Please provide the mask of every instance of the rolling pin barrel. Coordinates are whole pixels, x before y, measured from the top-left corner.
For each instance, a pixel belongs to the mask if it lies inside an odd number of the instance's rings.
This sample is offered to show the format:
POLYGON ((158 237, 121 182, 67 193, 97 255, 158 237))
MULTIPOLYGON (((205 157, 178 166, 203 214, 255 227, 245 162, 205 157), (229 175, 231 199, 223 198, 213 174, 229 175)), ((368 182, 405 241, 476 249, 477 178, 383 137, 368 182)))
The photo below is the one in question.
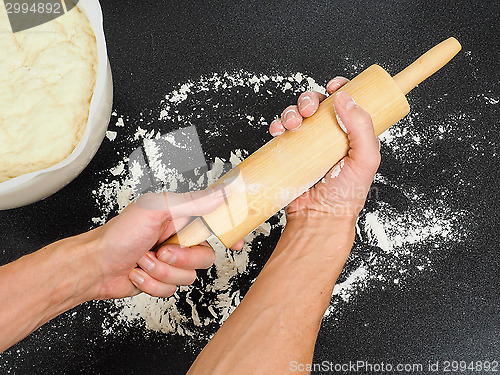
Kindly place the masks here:
MULTIPOLYGON (((324 177, 331 167, 347 154, 349 147, 347 135, 342 131, 337 122, 333 106, 333 95, 321 103, 316 113, 311 117, 304 119, 302 126, 294 131, 286 132, 266 144, 218 180, 214 185, 225 185, 227 196, 225 204, 221 206, 211 213, 196 219, 175 236, 169 239, 166 243, 179 243, 184 246, 193 246, 209 237, 213 232, 226 247, 230 247, 324 177)), ((372 65, 339 90, 346 92, 366 111, 371 115, 376 135, 379 135, 409 113, 409 106, 405 94, 422 81, 445 65, 461 48, 457 40, 450 37, 430 50, 393 78, 378 65, 372 65)))

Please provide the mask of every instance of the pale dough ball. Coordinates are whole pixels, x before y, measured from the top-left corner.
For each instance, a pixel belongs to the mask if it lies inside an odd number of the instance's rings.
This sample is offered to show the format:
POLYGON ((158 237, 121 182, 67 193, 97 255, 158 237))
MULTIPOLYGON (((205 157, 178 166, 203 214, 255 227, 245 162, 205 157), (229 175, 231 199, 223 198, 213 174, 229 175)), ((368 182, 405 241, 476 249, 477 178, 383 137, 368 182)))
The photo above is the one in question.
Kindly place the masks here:
POLYGON ((0 7, 0 90, 0 182, 28 173, 49 167, 61 161, 70 155, 80 140, 85 130, 97 74, 97 51, 96 40, 89 21, 77 7, 50 22, 22 32, 12 33, 3 2, 0 7))

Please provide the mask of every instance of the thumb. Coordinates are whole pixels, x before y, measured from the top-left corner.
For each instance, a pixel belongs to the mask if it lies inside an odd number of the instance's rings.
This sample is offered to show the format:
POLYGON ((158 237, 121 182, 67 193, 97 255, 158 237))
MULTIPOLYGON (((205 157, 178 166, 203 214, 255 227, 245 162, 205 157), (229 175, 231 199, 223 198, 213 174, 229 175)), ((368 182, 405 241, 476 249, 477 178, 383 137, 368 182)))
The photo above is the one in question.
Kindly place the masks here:
POLYGON ((340 91, 335 96, 333 101, 335 112, 339 125, 348 135, 350 149, 348 155, 352 162, 351 167, 360 172, 371 172, 375 173, 380 163, 379 141, 375 135, 371 116, 365 111, 345 92, 340 91))
POLYGON ((165 192, 161 193, 147 193, 138 198, 135 202, 140 208, 148 210, 165 211, 167 212, 168 219, 173 219, 191 216, 200 216, 209 213, 213 211, 224 202, 225 193, 223 188, 211 189, 182 193, 165 192))

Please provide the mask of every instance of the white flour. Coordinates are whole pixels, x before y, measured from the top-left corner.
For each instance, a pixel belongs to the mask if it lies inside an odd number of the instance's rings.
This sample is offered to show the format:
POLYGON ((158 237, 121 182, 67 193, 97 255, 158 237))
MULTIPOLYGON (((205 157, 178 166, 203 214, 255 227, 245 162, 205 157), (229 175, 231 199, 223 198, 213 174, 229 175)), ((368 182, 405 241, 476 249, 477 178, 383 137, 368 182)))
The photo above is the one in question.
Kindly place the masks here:
MULTIPOLYGON (((376 208, 362 213, 357 225, 357 240, 370 248, 370 252, 361 256, 354 250, 343 274, 335 287, 331 304, 324 316, 338 319, 343 306, 369 287, 392 284, 403 285, 408 278, 416 278, 420 273, 432 271, 431 253, 451 242, 460 241, 460 222, 466 214, 449 209, 443 200, 427 200, 424 195, 407 186, 397 186, 380 174, 376 175, 375 183, 397 187, 409 202, 410 208, 402 212, 383 201, 377 202, 376 208)), ((253 266, 249 259, 251 247, 262 242, 272 231, 278 233, 284 227, 285 217, 281 211, 274 226, 266 223, 246 238, 246 245, 241 252, 226 250, 221 244, 215 244, 216 262, 206 275, 191 286, 181 287, 172 298, 164 299, 143 295, 111 302, 110 315, 103 325, 104 334, 116 334, 129 325, 142 325, 147 329, 168 333, 193 336, 206 339, 221 325, 238 305, 242 297, 237 278, 253 266)), ((95 225, 103 224, 111 214, 120 211, 137 196, 138 186, 149 172, 156 183, 153 190, 179 191, 183 189, 199 189, 216 180, 227 168, 228 164, 235 165, 249 154, 246 150, 236 149, 214 158, 207 169, 197 168, 190 179, 167 163, 157 142, 164 139, 179 150, 187 145, 171 134, 162 134, 160 130, 146 130, 145 118, 131 119, 114 112, 115 125, 108 135, 110 141, 120 140, 120 133, 125 129, 133 129, 127 141, 139 143, 148 162, 141 162, 126 156, 108 171, 108 176, 93 192, 100 215, 91 219, 95 225)), ((205 103, 205 93, 229 93, 227 97, 235 96, 240 99, 255 95, 272 102, 274 96, 287 92, 296 95, 307 89, 321 89, 314 80, 301 73, 266 75, 240 71, 231 73, 216 74, 181 84, 166 95, 154 117, 180 128, 193 124, 209 138, 224 139, 227 133, 224 123, 213 127, 205 118, 216 117, 229 111, 246 126, 256 127, 267 126, 272 119, 264 119, 250 107, 220 102, 205 103)), ((388 147, 397 159, 412 156, 411 144, 418 145, 426 140, 412 128, 411 123, 420 116, 417 112, 381 136, 383 147, 388 147)), ((445 136, 454 119, 450 118, 449 123, 440 124, 436 131, 437 136, 445 136)), ((349 71, 361 70, 362 63, 349 71)))
MULTIPOLYGON (((241 299, 239 289, 230 282, 233 277, 246 271, 249 262, 248 254, 251 250, 250 245, 255 238, 261 235, 269 236, 272 226, 268 223, 264 223, 255 231, 245 238, 246 243, 242 251, 234 251, 226 249, 216 238, 208 239, 216 253, 215 266, 207 272, 210 282, 192 286, 181 286, 173 296, 167 299, 152 297, 145 294, 112 302, 120 309, 118 314, 113 316, 103 324, 104 332, 109 334, 121 326, 133 324, 137 321, 144 324, 146 328, 167 333, 173 333, 192 336, 197 335, 204 336, 202 331, 195 332, 194 328, 214 324, 221 325, 238 305, 241 299), (202 294, 206 293, 212 297, 210 304, 204 303, 200 306, 210 313, 201 318, 198 311, 200 305, 197 300, 192 298, 191 293, 195 289, 202 294), (191 307, 189 313, 179 311, 178 304, 180 298, 191 307)), ((104 194, 106 205, 103 211, 108 211, 110 207, 107 197, 114 196, 118 199, 118 206, 122 209, 133 196, 134 176, 131 172, 132 178, 127 177, 119 184, 107 184, 101 186, 106 190, 99 189, 98 194, 104 194)), ((211 169, 205 174, 207 182, 211 183, 219 178, 224 170, 225 160, 217 157, 211 169)), ((235 166, 243 159, 247 152, 240 150, 235 150, 230 156, 231 165, 235 166)), ((175 185, 175 181, 184 177, 180 174, 173 172, 165 176, 170 185, 175 185)), ((203 178, 199 178, 199 186, 190 185, 190 188, 201 188, 203 178)), ((94 220, 100 222, 106 219, 102 217, 94 220)))

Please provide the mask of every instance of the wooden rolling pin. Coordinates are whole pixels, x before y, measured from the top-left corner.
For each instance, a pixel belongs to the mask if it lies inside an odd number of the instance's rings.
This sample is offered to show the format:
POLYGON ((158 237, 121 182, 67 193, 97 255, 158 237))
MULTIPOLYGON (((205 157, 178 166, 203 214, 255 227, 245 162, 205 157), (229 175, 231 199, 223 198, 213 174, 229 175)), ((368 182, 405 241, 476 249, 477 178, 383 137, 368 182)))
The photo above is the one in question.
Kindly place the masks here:
MULTIPOLYGON (((334 111, 332 95, 323 101, 314 115, 303 120, 301 127, 293 131, 288 131, 270 141, 218 180, 213 186, 225 185, 227 196, 225 203, 213 212, 202 217, 198 217, 166 242, 190 246, 198 244, 214 234, 227 248, 232 246, 320 180, 349 150, 348 138, 338 125, 334 111)), ((409 106, 405 94, 449 62, 461 49, 460 43, 454 38, 449 38, 431 49, 402 71, 393 77, 378 65, 372 65, 339 90, 346 92, 366 111, 371 115, 376 135, 378 136, 409 113, 409 106)))

